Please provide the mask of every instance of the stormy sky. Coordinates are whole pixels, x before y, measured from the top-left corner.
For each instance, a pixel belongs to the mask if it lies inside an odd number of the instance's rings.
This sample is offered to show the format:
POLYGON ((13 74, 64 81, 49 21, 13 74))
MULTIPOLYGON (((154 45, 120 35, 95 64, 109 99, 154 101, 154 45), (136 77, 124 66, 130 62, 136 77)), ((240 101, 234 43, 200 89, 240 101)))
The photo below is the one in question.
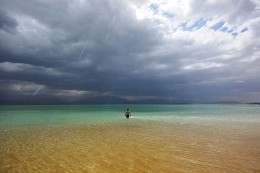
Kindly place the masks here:
POLYGON ((129 1, 115 0, 0 0, 0 104, 31 104, 88 103, 212 103, 220 101, 232 101, 249 102, 260 101, 260 1, 256 0, 167 0, 133 0, 129 1))

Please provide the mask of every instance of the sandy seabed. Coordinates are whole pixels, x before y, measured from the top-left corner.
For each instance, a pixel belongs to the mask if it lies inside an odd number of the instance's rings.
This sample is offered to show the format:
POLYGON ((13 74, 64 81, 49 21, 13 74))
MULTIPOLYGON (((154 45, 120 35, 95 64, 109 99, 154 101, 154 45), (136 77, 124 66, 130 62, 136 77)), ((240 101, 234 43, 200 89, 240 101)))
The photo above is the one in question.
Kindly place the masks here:
POLYGON ((0 127, 0 173, 45 173, 52 172, 65 173, 69 172, 78 173, 115 173, 120 172, 125 173, 129 172, 134 173, 148 173, 200 172, 232 172, 236 173, 241 172, 260 172, 260 126, 256 123, 244 123, 240 122, 232 123, 223 122, 199 123, 173 123, 149 121, 143 121, 132 119, 114 123, 78 124, 62 123, 42 124, 32 124, 16 126, 0 127))

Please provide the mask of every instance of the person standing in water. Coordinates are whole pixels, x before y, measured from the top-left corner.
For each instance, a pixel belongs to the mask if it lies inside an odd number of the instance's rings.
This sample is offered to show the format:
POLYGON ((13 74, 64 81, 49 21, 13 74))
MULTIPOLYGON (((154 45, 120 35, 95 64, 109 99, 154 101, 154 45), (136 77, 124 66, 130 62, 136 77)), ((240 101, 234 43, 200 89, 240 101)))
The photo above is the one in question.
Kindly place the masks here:
POLYGON ((129 109, 127 108, 125 113, 125 117, 128 119, 131 115, 131 113, 129 109))

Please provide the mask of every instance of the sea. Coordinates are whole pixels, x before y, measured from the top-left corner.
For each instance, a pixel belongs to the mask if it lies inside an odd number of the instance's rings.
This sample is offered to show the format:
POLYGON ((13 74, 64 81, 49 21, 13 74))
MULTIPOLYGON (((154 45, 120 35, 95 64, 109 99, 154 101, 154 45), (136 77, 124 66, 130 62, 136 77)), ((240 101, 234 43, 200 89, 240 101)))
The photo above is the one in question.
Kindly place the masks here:
POLYGON ((242 104, 226 105, 222 104, 160 105, 131 104, 127 105, 121 105, 0 105, 0 173, 7 173, 134 173, 198 173, 217 172, 251 173, 260 172, 260 105, 242 104), (128 107, 132 116, 127 120, 123 114, 128 107))

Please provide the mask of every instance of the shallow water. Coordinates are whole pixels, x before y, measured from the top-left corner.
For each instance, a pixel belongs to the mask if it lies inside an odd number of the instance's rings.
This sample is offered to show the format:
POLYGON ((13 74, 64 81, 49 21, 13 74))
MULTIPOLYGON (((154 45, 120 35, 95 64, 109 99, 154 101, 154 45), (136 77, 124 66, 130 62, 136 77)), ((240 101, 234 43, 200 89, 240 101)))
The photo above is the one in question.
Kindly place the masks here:
POLYGON ((102 173, 109 172, 260 172, 260 124, 259 117, 260 107, 251 105, 134 105, 130 105, 133 117, 128 120, 123 117, 123 112, 126 105, 102 105, 98 106, 0 106, 0 172, 98 172, 102 173))

